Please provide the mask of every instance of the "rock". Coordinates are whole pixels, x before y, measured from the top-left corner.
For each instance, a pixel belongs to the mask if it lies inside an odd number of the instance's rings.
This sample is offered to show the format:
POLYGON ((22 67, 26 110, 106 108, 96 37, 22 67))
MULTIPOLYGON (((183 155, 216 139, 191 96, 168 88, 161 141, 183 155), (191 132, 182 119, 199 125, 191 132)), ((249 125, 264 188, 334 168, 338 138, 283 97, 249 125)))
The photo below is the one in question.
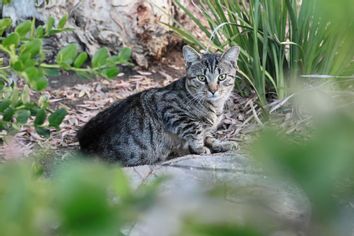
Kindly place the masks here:
POLYGON ((255 166, 249 159, 237 154, 217 154, 206 156, 191 155, 175 159, 159 165, 125 168, 125 171, 131 179, 134 186, 139 186, 159 176, 168 176, 168 180, 161 186, 158 203, 148 214, 144 215, 138 223, 134 226, 129 235, 175 235, 179 232, 183 215, 196 214, 198 218, 219 220, 223 219, 227 221, 237 222, 241 224, 250 220, 263 222, 264 226, 269 227, 270 234, 277 235, 302 235, 298 233, 306 231, 310 215, 310 205, 303 191, 290 181, 286 180, 281 181, 271 177, 255 166), (223 188, 221 198, 210 197, 207 193, 214 190, 217 186, 223 188))

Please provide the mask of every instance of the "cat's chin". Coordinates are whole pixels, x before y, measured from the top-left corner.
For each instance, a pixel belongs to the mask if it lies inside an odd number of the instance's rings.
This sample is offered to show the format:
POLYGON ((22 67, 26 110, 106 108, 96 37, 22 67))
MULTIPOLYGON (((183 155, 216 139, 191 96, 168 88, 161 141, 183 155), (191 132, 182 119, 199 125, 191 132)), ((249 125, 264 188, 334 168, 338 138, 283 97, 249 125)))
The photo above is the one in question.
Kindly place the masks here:
POLYGON ((211 102, 217 102, 221 100, 221 97, 219 96, 210 96, 212 97, 207 97, 207 100, 211 102))

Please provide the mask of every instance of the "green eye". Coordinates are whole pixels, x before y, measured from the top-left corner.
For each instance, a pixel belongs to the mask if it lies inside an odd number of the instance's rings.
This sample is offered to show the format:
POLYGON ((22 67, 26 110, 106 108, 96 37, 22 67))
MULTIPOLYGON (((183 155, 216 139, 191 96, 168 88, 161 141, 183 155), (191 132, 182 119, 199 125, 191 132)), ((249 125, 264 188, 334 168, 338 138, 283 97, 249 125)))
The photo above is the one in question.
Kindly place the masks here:
POLYGON ((206 80, 206 77, 203 75, 199 75, 198 74, 197 79, 203 82, 207 81, 206 80))
POLYGON ((218 76, 218 80, 221 81, 225 80, 227 77, 227 75, 225 74, 221 74, 218 76))

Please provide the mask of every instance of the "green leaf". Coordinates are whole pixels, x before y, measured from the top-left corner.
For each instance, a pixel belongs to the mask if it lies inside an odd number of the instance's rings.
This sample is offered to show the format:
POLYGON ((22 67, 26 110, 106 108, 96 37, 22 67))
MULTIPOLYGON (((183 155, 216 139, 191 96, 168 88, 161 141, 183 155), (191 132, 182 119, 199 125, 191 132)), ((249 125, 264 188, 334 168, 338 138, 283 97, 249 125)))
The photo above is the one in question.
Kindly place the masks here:
POLYGON ((4 47, 5 47, 9 48, 12 44, 13 45, 17 46, 19 44, 20 38, 19 34, 15 32, 12 33, 5 38, 2 43, 4 47))
POLYGON ((3 120, 5 121, 9 121, 7 122, 11 121, 15 112, 15 110, 13 108, 9 107, 5 109, 3 115, 3 120))
POLYGON ((49 107, 49 100, 47 96, 43 95, 38 99, 38 100, 37 104, 41 107, 39 108, 46 109, 49 107))
POLYGON ((23 89, 21 96, 21 99, 24 105, 25 104, 30 103, 30 90, 27 84, 26 84, 23 89))
POLYGON ((24 71, 26 68, 33 67, 36 65, 36 60, 32 59, 30 54, 28 53, 26 54, 21 54, 18 58, 18 60, 13 63, 12 66, 13 69, 20 72, 24 71))
POLYGON ((26 36, 30 31, 32 26, 32 22, 30 21, 25 21, 23 22, 16 27, 15 32, 18 33, 21 38, 27 37, 26 36))
POLYGON ((1 131, 6 129, 6 122, 0 121, 0 131, 1 131))
POLYGON ((60 65, 70 65, 74 62, 75 56, 76 58, 78 48, 76 44, 69 44, 69 45, 65 47, 60 50, 56 57, 56 62, 60 65))
POLYGON ((44 74, 42 70, 35 67, 30 67, 25 70, 25 74, 27 77, 29 81, 30 86, 34 89, 40 91, 44 89, 48 86, 48 82, 46 78, 45 79, 44 74))
POLYGON ((75 60, 74 65, 74 67, 79 68, 85 63, 88 58, 88 54, 85 52, 81 52, 75 60))
POLYGON ((20 54, 22 55, 29 54, 29 58, 30 56, 32 58, 36 56, 40 53, 42 46, 42 40, 40 39, 33 39, 23 44, 20 49, 20 54))
POLYGON ((46 113, 44 109, 40 109, 40 111, 39 109, 36 115, 36 119, 35 117, 34 123, 36 126, 40 126, 41 125, 45 122, 46 118, 46 113))
POLYGON ((50 130, 46 128, 38 126, 35 127, 37 133, 41 136, 45 138, 49 138, 50 136, 50 130))
POLYGON ((27 123, 28 120, 31 114, 32 113, 28 110, 22 109, 16 112, 16 121, 19 123, 23 124, 27 123))
MULTIPOLYGON (((120 227, 116 227, 115 221, 116 223, 118 221, 119 226, 124 222, 119 218, 115 217, 122 214, 117 214, 115 209, 107 198, 107 191, 109 179, 107 177, 107 171, 103 168, 99 167, 84 165, 80 168, 73 168, 73 165, 68 165, 67 168, 63 168, 58 174, 60 178, 56 185, 55 192, 52 193, 56 201, 55 211, 61 216, 63 229, 66 230, 64 234, 67 232, 73 235, 88 235, 93 234, 90 232, 100 232, 101 235, 122 235, 119 231, 120 227), (88 223, 83 228, 81 223, 83 220, 88 223), (96 176, 87 181, 87 176, 96 176), (90 191, 90 195, 86 193, 90 191), (89 219, 86 217, 90 215, 89 219)), ((114 205, 120 209, 122 203, 114 205)))
POLYGON ((48 37, 51 33, 51 29, 52 30, 55 23, 55 19, 53 17, 49 17, 46 25, 46 34, 48 37))
POLYGON ((114 175, 113 177, 115 180, 114 190, 119 197, 124 199, 125 198, 129 198, 132 194, 132 189, 131 189, 129 180, 122 169, 117 169, 114 171, 114 175))
POLYGON ((10 100, 3 100, 5 101, 1 101, 0 104, 0 112, 4 112, 4 110, 8 108, 10 106, 11 102, 10 100))
POLYGON ((39 38, 43 38, 43 37, 45 34, 45 30, 43 26, 38 26, 36 30, 36 37, 39 38))
POLYGON ((39 80, 38 80, 33 83, 32 82, 32 86, 35 90, 40 91, 41 91, 48 87, 48 80, 44 77, 42 78, 39 80))
POLYGON ((119 69, 115 66, 113 67, 111 67, 103 69, 100 73, 100 74, 109 79, 111 79, 117 76, 119 72, 119 69))
POLYGON ((6 85, 4 80, 0 80, 0 92, 5 86, 6 85))
POLYGON ((63 29, 65 25, 66 24, 68 19, 68 15, 66 15, 62 17, 59 22, 57 28, 59 29, 63 29))
POLYGON ((55 128, 58 129, 60 124, 61 124, 67 114, 67 111, 64 109, 58 109, 58 110, 51 114, 48 118, 49 124, 50 126, 55 128))
POLYGON ((118 57, 117 59, 119 63, 121 63, 129 61, 130 57, 131 59, 131 54, 132 52, 130 48, 122 48, 119 52, 118 57))
POLYGON ((109 56, 109 53, 107 48, 101 48, 95 53, 92 59, 92 67, 95 68, 99 67, 105 64, 109 56))
POLYGON ((25 109, 30 110, 31 114, 31 116, 36 116, 36 115, 39 110, 40 109, 36 103, 32 102, 25 104, 24 105, 25 109))
POLYGON ((26 74, 28 79, 30 80, 28 81, 35 81, 41 79, 44 75, 42 71, 43 70, 41 70, 36 67, 30 67, 25 70, 25 74, 26 74))
POLYGON ((12 89, 11 94, 11 105, 14 107, 16 107, 17 102, 18 104, 19 98, 19 89, 15 87, 15 88, 12 89))
POLYGON ((5 31, 11 26, 12 22, 10 18, 6 18, 4 19, 0 19, 0 36, 2 36, 5 31))
POLYGON ((18 60, 19 61, 15 61, 12 65, 12 68, 16 71, 20 72, 24 70, 26 68, 23 64, 22 61, 18 60))

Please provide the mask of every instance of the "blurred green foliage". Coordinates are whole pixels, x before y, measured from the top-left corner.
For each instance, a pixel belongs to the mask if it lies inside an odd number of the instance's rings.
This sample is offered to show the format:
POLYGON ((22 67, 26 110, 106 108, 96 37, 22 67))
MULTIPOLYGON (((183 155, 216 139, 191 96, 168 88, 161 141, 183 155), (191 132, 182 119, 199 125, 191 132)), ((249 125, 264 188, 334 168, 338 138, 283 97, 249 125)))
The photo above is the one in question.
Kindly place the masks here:
POLYGON ((241 225, 228 223, 198 223, 194 221, 186 221, 180 235, 187 236, 243 236, 260 236, 264 234, 259 233, 256 229, 250 226, 241 225))
POLYGON ((352 202, 354 198, 354 147, 353 143, 354 139, 354 116, 343 112, 322 117, 321 121, 317 120, 306 136, 297 135, 297 136, 285 134, 285 131, 275 127, 265 129, 257 140, 251 147, 252 152, 254 157, 260 161, 260 165, 266 169, 273 175, 277 175, 281 178, 293 178, 303 188, 310 200, 313 213, 311 226, 315 231, 313 235, 345 235, 333 226, 344 224, 342 213, 352 208, 352 202))
POLYGON ((24 162, 11 162, 0 165, 0 236, 12 236, 69 235, 92 235, 123 235, 122 230, 132 225, 143 211, 152 205, 160 179, 133 190, 122 169, 115 166, 108 167, 102 164, 80 161, 72 161, 60 164, 54 169, 49 178, 42 176, 38 163, 24 162))
POLYGON ((341 75, 353 75, 354 69, 352 44, 354 23, 353 14, 353 0, 330 1, 310 0, 305 1, 289 0, 267 0, 233 1, 223 0, 219 1, 209 0, 198 1, 194 10, 198 10, 202 18, 198 17, 179 0, 174 0, 182 10, 199 28, 206 38, 210 38, 210 42, 200 40, 191 32, 179 25, 170 27, 188 43, 204 49, 211 47, 221 51, 227 46, 240 45, 241 52, 238 64, 240 77, 244 79, 238 82, 239 92, 243 93, 251 88, 255 90, 258 95, 261 105, 266 105, 268 95, 275 94, 277 98, 281 99, 290 94, 289 85, 295 82, 299 76, 304 74, 341 75), (244 87, 245 80, 249 85, 244 87))
POLYGON ((61 70, 72 71, 83 77, 101 76, 109 79, 115 78, 119 71, 118 65, 123 64, 129 64, 131 52, 130 48, 122 48, 118 55, 111 56, 107 48, 101 48, 94 54, 91 63, 87 52, 79 52, 78 44, 70 44, 60 50, 56 56, 54 64, 46 64, 46 56, 43 47, 43 39, 71 29, 65 27, 69 16, 64 16, 56 23, 54 17, 49 17, 46 25, 35 27, 35 21, 25 21, 21 23, 13 30, 10 29, 12 24, 11 20, 7 18, 0 20, 0 114, 2 118, 0 121, 0 131, 2 131, 0 137, 6 135, 8 130, 19 130, 23 125, 28 123, 34 119, 34 126, 36 130, 41 136, 48 137, 50 134, 50 128, 59 129, 59 126, 65 117, 66 111, 62 108, 55 111, 51 110, 48 97, 40 92, 48 87, 48 76, 55 76, 60 75, 61 70))

